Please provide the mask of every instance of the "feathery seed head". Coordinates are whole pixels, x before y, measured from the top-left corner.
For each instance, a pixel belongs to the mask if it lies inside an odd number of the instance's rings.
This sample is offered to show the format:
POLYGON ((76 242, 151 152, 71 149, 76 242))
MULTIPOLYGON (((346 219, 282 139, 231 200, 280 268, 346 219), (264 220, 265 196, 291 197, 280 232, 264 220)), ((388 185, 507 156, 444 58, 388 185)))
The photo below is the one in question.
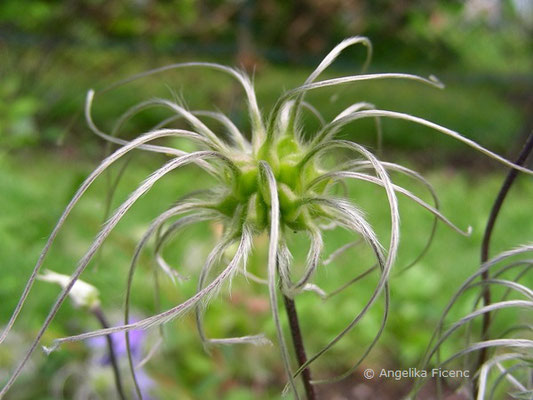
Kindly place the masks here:
POLYGON ((267 228, 269 211, 271 205, 269 191, 265 181, 260 178, 259 164, 262 161, 267 162, 271 167, 276 180, 280 205, 280 221, 282 225, 296 231, 309 230, 312 222, 311 216, 320 216, 319 206, 310 211, 310 205, 303 203, 301 199, 324 193, 325 184, 308 189, 309 183, 322 174, 313 161, 304 165, 300 164, 305 155, 305 148, 295 135, 285 133, 282 137, 271 143, 265 142, 255 153, 251 148, 245 158, 236 150, 238 157, 233 161, 240 173, 233 177, 234 181, 229 184, 230 188, 214 207, 223 214, 229 217, 233 216, 237 213, 242 213, 241 221, 251 225, 256 232, 262 232, 267 228))

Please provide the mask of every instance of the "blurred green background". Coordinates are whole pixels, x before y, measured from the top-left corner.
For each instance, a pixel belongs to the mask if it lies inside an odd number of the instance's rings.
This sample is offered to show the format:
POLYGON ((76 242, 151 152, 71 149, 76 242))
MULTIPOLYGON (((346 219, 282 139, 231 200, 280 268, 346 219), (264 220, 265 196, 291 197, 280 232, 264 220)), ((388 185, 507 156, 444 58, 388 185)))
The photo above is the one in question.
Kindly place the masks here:
MULTIPOLYGON (((37 1, 3 0, 0 4, 0 244, 2 279, 0 287, 0 324, 5 324, 54 223, 81 182, 106 154, 105 144, 88 129, 83 116, 84 97, 90 88, 101 89, 124 77, 167 64, 186 61, 212 61, 241 67, 252 73, 261 109, 266 113, 284 90, 298 86, 336 43, 349 36, 364 35, 373 40, 374 56, 369 72, 404 72, 438 76, 447 86, 441 91, 412 82, 375 81, 309 93, 308 99, 328 120, 354 102, 367 101, 385 109, 410 113, 451 128, 506 157, 514 157, 533 125, 533 4, 532 0, 405 1, 230 0, 206 1, 101 0, 37 1)), ((459 284, 477 268, 483 227, 506 170, 462 145, 428 129, 404 122, 384 121, 384 159, 399 162, 423 172, 437 188, 445 215, 462 227, 473 226, 473 235, 465 238, 440 225, 433 246, 421 263, 392 280, 392 311, 385 335, 364 365, 379 368, 407 368, 416 366, 444 306, 459 284)), ((166 399, 223 399, 279 398, 284 380, 277 349, 244 346, 215 350, 210 358, 203 352, 191 317, 185 317, 165 327, 165 344, 145 369, 154 383, 152 397, 166 399)), ((182 98, 191 109, 219 109, 247 133, 249 125, 241 91, 229 78, 205 70, 183 69, 154 76, 96 97, 94 119, 103 130, 109 130, 122 112, 139 101, 157 97, 182 98)), ((121 222, 83 278, 100 289, 104 308, 114 323, 119 323, 128 263, 136 243, 151 220, 184 193, 211 184, 192 167, 162 180, 121 222)), ((105 398, 114 398, 109 370, 95 365, 88 345, 72 344, 47 357, 38 351, 8 399, 74 398, 80 390, 79 377, 90 376, 91 387, 105 398)), ((213 301, 207 314, 208 331, 215 336, 264 332, 273 338, 266 289, 240 279, 213 301)), ((98 180, 75 210, 55 244, 45 267, 64 273, 72 271, 104 220, 108 184, 105 177, 98 180)), ((368 297, 375 281, 368 277, 345 294, 324 302, 308 293, 297 300, 309 353, 314 353, 345 326, 368 297)), ((169 308, 194 292, 196 274, 215 239, 216 227, 206 224, 186 230, 165 250, 166 257, 194 278, 178 287, 162 282, 162 307, 169 308)), ((41 324, 58 288, 38 282, 7 346, 0 347, 0 377, 3 382, 41 324)), ((492 254, 532 239, 533 227, 530 210, 533 191, 530 178, 518 179, 496 229, 492 254)), ((331 376, 353 365, 378 328, 382 303, 359 327, 315 365, 315 376, 331 376)), ((402 199, 402 242, 398 267, 408 264, 423 247, 432 217, 402 199)), ((363 271, 369 258, 355 249, 319 273, 316 282, 331 290, 363 271)), ((139 318, 154 313, 151 252, 145 252, 134 286, 135 313, 139 318)), ((43 342, 97 327, 91 317, 66 303, 43 342)), ((117 190, 114 207, 165 158, 136 153, 117 190)), ((386 241, 387 214, 380 191, 368 186, 350 189, 386 241)), ((364 48, 352 48, 340 57, 323 78, 359 73, 364 57, 364 48)), ((152 109, 141 114, 124 129, 123 136, 131 139, 168 115, 152 109)), ((343 132, 346 137, 375 148, 372 121, 358 123, 343 132)), ((347 383, 323 387, 328 398, 350 398, 361 379, 358 372, 347 383)), ((265 238, 259 238, 251 266, 261 274, 265 265, 265 238)), ((384 400, 409 386, 409 382, 382 382, 384 400)), ((344 233, 331 233, 326 246, 328 253, 350 240, 344 233)), ((454 315, 463 316, 473 302, 471 296, 454 315)), ((145 351, 156 341, 156 331, 149 333, 145 351)), ((451 340, 450 348, 461 346, 461 336, 451 340)), ((416 185, 398 180, 428 198, 416 185)), ((305 125, 311 134, 316 127, 310 119, 305 125)), ((296 254, 297 262, 305 257, 305 249, 296 254)))

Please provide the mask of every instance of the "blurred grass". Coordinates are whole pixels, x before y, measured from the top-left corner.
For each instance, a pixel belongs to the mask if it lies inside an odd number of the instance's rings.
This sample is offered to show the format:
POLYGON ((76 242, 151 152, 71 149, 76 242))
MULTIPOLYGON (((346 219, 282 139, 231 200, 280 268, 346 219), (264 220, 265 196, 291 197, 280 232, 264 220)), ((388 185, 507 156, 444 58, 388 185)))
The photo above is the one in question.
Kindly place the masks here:
MULTIPOLYGON (((492 201, 503 177, 502 173, 472 175, 452 169, 437 169, 426 173, 440 195, 443 212, 463 229, 470 225, 475 229, 471 237, 464 238, 441 224, 432 247, 424 259, 410 270, 395 277, 391 284, 392 302, 390 319, 384 336, 365 364, 379 368, 416 366, 443 308, 460 283, 477 268, 482 233, 492 201)), ((95 163, 88 159, 57 151, 42 152, 27 151, 16 154, 0 153, 0 253, 2 257, 2 273, 0 319, 6 321, 49 233, 67 202, 95 163)), ((215 398, 236 399, 249 398, 251 389, 257 399, 279 398, 283 376, 277 349, 245 346, 215 350, 212 358, 203 353, 192 318, 188 316, 167 325, 164 349, 148 366, 148 371, 158 383, 161 398, 215 398)), ((129 260, 135 245, 152 218, 185 193, 212 184, 192 166, 166 177, 134 206, 107 241, 102 251, 82 277, 100 289, 104 307, 118 324, 129 260)), ((269 313, 266 289, 240 278, 235 278, 230 297, 225 289, 213 301, 206 315, 208 333, 214 337, 264 332, 272 339, 275 334, 269 313)), ((369 296, 376 280, 372 275, 341 295, 324 302, 311 293, 304 293, 297 301, 308 351, 313 354, 348 323, 369 296)), ((76 208, 56 242, 44 266, 63 273, 70 273, 103 222, 106 181, 101 177, 76 208)), ((163 309, 171 307, 194 293, 198 271, 215 240, 216 227, 207 223, 185 230, 165 250, 166 259, 192 278, 177 288, 165 280, 161 287, 163 309)), ((519 179, 510 196, 497 225, 492 254, 524 242, 533 232, 530 207, 533 190, 527 179, 519 179)), ((382 299, 354 332, 344 339, 314 366, 316 376, 332 375, 343 371, 353 363, 377 330, 382 309, 382 299)), ((88 357, 88 349, 82 344, 71 344, 47 358, 41 353, 34 356, 37 370, 26 374, 19 382, 9 398, 45 398, 47 385, 34 384, 51 380, 61 365, 88 357)), ((431 216, 401 198, 402 238, 397 270, 408 263, 424 245, 425 236, 431 225, 431 216)), ((38 281, 16 328, 22 338, 20 348, 35 334, 57 293, 56 287, 38 281)), ((315 281, 328 292, 369 267, 369 255, 356 247, 331 265, 320 269, 315 281)), ((387 240, 388 212, 381 206, 386 197, 378 189, 366 184, 350 185, 352 197, 367 213, 383 241, 387 240)), ((154 312, 150 250, 143 254, 133 288, 135 315, 142 317, 154 312)), ((89 317, 66 303, 44 339, 44 345, 59 336, 73 334, 96 327, 89 317)), ((162 157, 151 157, 138 153, 117 189, 116 205, 146 176, 164 161, 162 157)), ((264 277, 266 260, 266 237, 258 237, 250 269, 264 277)), ((333 230, 326 238, 327 254, 350 239, 350 235, 333 230)), ((294 235, 296 263, 304 258, 306 240, 294 235)), ((453 312, 451 318, 464 314, 472 304, 470 297, 453 312)), ((461 345, 462 337, 457 335, 445 349, 449 351, 461 345)), ((0 352, 0 368, 7 368, 10 355, 0 352)), ((397 181, 426 197, 416 186, 398 177, 397 181)))
MULTIPOLYGON (((122 78, 153 68, 182 61, 191 61, 194 57, 181 58, 141 51, 134 53, 122 48, 95 49, 71 46, 65 47, 58 46, 45 52, 41 49, 19 47, 1 48, 4 61, 4 78, 0 84, 0 146, 7 148, 20 148, 45 144, 71 144, 85 152, 94 153, 94 139, 88 132, 82 113, 84 98, 88 88, 102 89, 122 78)), ((331 119, 344 108, 358 101, 368 101, 381 108, 410 113, 454 129, 500 153, 509 151, 510 144, 515 144, 525 116, 513 99, 522 96, 528 83, 472 79, 455 72, 444 72, 441 78, 448 87, 443 91, 425 86, 419 83, 384 80, 357 83, 335 88, 328 88, 311 92, 308 98, 323 114, 326 119, 331 119)), ((139 81, 97 97, 95 103, 95 118, 102 127, 108 128, 127 107, 150 97, 182 97, 191 109, 218 108, 230 115, 245 132, 249 127, 247 117, 244 112, 242 91, 232 79, 214 71, 187 68, 165 73, 139 81)), ((427 128, 413 128, 412 124, 387 119, 384 123, 386 150, 415 152, 428 165, 444 164, 451 159, 470 160, 462 146, 449 139, 443 139, 427 128)), ((262 63, 253 74, 260 106, 266 114, 284 89, 289 89, 302 84, 311 70, 306 67, 262 63)), ((373 120, 362 120, 354 123, 343 133, 348 137, 373 146, 373 120)), ((148 112, 142 113, 134 120, 135 130, 139 132, 157 122, 162 115, 169 115, 161 110, 153 109, 148 112)), ((394 65, 385 66, 373 65, 370 72, 416 72, 423 75, 436 74, 440 72, 420 65, 416 71, 394 65)), ((342 70, 327 71, 321 78, 326 78, 359 72, 361 60, 341 59, 342 70)), ((220 62, 234 66, 234 60, 203 57, 198 60, 220 62)), ((311 119, 307 127, 311 132, 318 127, 311 119)), ((375 52, 384 51, 377 46, 375 52)))

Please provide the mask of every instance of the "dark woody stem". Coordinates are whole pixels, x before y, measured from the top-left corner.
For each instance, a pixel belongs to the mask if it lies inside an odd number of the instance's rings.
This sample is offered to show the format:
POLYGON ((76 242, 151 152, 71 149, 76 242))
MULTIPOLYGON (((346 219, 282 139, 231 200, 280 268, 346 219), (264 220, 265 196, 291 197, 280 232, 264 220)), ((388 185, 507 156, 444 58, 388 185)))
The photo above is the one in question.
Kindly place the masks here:
MULTIPOLYGON (((294 300, 284 295, 283 296, 285 307, 287 314, 293 343, 295 352, 299 366, 301 366, 307 362, 307 358, 304 345, 296 309, 294 300)), ((302 371, 301 375, 307 398, 307 400, 316 400, 317 398, 315 390, 311 382, 311 375, 309 366, 302 371)))
MULTIPOLYGON (((490 241, 495 224, 501 208, 508 193, 519 172, 515 169, 511 169, 503 183, 501 188, 494 202, 485 230, 481 250, 481 264, 485 263, 489 258, 490 241)), ((533 132, 531 132, 523 148, 515 162, 516 165, 523 166, 533 149, 533 132)), ((490 313, 484 313, 482 323, 482 340, 488 339, 488 332, 491 321, 491 317, 490 313)), ((483 306, 491 304, 491 293, 488 285, 483 285, 483 306)), ((480 352, 479 358, 476 366, 476 370, 480 368, 487 358, 487 348, 483 348, 480 352)), ((482 282, 489 279, 489 271, 487 270, 480 275, 482 282)))
MULTIPOLYGON (((109 355, 110 360, 113 371, 116 389, 120 400, 127 400, 123 390, 119 369, 114 346, 113 340, 111 335, 106 335, 105 338, 106 338, 109 355)), ((109 324, 101 308, 97 306, 91 309, 91 311, 98 320, 103 328, 109 328, 109 324)))

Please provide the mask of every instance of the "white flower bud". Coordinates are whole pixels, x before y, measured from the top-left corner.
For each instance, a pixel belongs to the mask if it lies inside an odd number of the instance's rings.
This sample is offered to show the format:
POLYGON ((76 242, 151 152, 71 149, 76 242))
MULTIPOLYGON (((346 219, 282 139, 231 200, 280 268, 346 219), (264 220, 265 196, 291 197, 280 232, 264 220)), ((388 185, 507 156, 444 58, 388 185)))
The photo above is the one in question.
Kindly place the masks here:
MULTIPOLYGON (((92 309, 100 305, 99 292, 97 288, 79 279, 74 284, 69 293, 71 299, 76 307, 85 307, 89 309, 92 309)), ((50 270, 45 270, 45 274, 37 276, 39 280, 58 284, 63 288, 67 287, 67 286, 70 281, 71 277, 67 275, 57 273, 50 270)))

